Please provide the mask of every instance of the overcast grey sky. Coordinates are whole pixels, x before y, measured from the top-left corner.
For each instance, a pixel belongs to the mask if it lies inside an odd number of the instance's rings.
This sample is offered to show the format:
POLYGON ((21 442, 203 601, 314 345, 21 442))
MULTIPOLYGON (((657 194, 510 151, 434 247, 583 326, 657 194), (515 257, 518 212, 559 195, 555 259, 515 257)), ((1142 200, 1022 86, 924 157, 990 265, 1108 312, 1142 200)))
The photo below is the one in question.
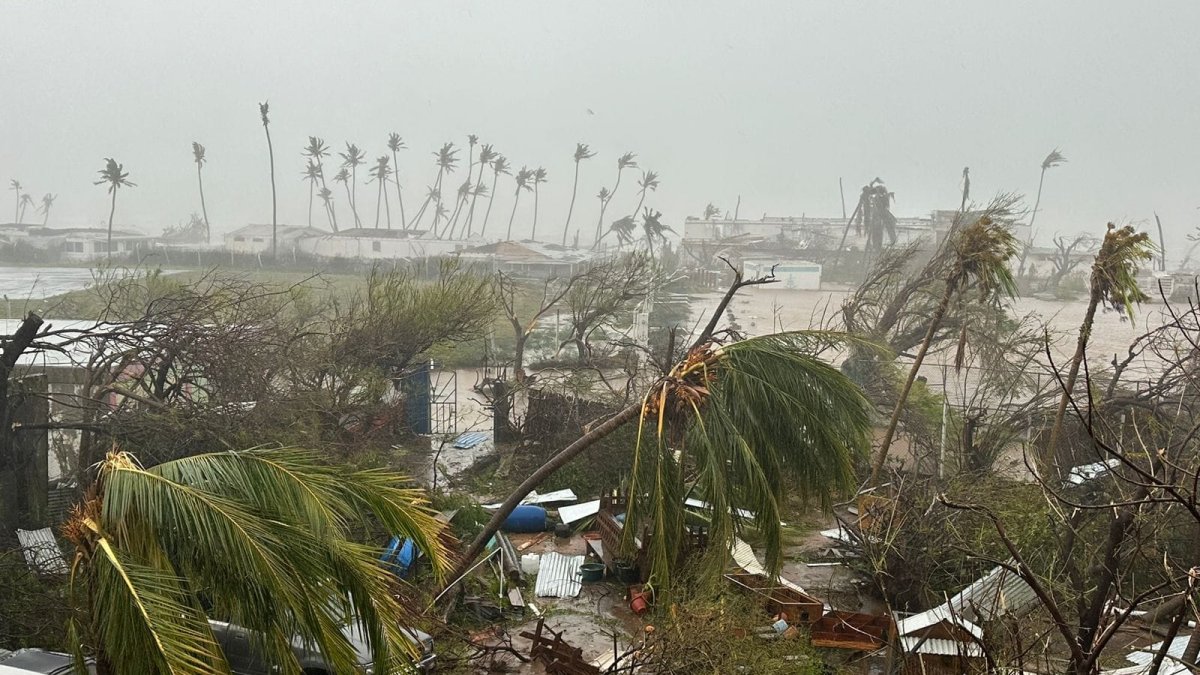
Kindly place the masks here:
MULTIPOLYGON (((1200 220, 1200 49, 1195 38, 1200 2, 1167 2, 765 2, 306 2, 4 1, 0 34, 0 180, 16 178, 36 194, 59 193, 51 224, 96 224, 107 216, 107 195, 92 182, 106 155, 122 161, 139 187, 120 193, 117 221, 154 232, 199 210, 190 142, 207 145, 206 196, 215 230, 271 220, 267 154, 256 103, 270 100, 279 186, 280 222, 304 224, 307 200, 300 149, 311 133, 339 148, 348 139, 382 155, 388 131, 400 132, 411 148, 399 160, 407 201, 414 204, 435 173, 431 152, 446 140, 463 146, 469 132, 494 145, 516 165, 546 166, 539 227, 561 227, 570 193, 573 144, 586 141, 599 154, 582 165, 575 223, 595 223, 598 189, 615 179, 615 158, 627 149, 661 176, 661 189, 647 200, 673 227, 711 201, 730 210, 740 193, 743 215, 840 215, 838 176, 844 177, 850 206, 860 185, 878 175, 897 193, 897 214, 916 215, 957 206, 961 168, 970 165, 976 197, 1013 189, 1034 196, 1041 158, 1058 146, 1070 162, 1048 173, 1039 224, 1044 235, 1088 229, 1099 234, 1106 220, 1145 222, 1156 209, 1178 243, 1200 220)), ((634 175, 627 174, 609 215, 633 210, 634 175)), ((513 189, 502 182, 492 219, 506 220, 513 189)), ((374 215, 374 187, 359 185, 360 207, 374 215)))

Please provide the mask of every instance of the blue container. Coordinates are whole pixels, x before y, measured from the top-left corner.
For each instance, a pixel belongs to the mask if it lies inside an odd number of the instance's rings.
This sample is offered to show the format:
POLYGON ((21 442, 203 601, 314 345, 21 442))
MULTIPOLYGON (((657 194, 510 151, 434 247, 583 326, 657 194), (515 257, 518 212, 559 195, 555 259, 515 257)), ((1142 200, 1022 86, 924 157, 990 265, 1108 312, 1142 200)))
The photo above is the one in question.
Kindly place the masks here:
POLYGON ((539 532, 546 530, 547 513, 545 508, 534 505, 520 505, 511 513, 502 526, 502 530, 506 532, 522 533, 539 532))

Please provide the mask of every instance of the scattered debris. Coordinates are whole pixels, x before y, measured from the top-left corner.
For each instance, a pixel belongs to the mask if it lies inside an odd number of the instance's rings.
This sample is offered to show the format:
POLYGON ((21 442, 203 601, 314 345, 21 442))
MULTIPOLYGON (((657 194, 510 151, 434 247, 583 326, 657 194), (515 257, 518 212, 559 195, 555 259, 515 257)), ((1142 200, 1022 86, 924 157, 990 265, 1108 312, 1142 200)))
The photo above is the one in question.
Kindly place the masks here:
POLYGON ((523 552, 535 545, 541 542, 549 536, 547 532, 542 532, 532 539, 521 544, 517 548, 517 552, 523 552))
POLYGON ((487 432, 469 432, 459 435, 453 442, 453 447, 457 449, 471 449, 489 439, 491 435, 487 432))
POLYGON ((1120 459, 1113 458, 1108 460, 1091 464, 1078 466, 1071 469, 1066 480, 1068 484, 1079 486, 1105 475, 1120 465, 1120 459))
POLYGON ((830 610, 814 623, 810 630, 812 646, 863 651, 873 651, 881 648, 889 642, 894 629, 894 623, 890 617, 835 610, 830 610))
POLYGON ((558 510, 561 521, 566 524, 569 524, 596 514, 600 511, 600 499, 590 501, 572 505, 560 507, 558 510))
POLYGON ((29 567, 37 574, 48 575, 57 575, 66 574, 69 570, 58 544, 54 538, 51 529, 47 527, 37 530, 27 530, 17 529, 16 534, 23 554, 29 567))
MULTIPOLYGON (((542 494, 538 494, 535 490, 520 502, 525 505, 535 505, 556 503, 572 501, 577 501, 578 498, 572 489, 565 489, 542 494)), ((499 503, 483 505, 483 508, 490 510, 497 510, 503 505, 499 503)))
POLYGON ((562 634, 546 626, 543 619, 538 619, 535 632, 523 631, 519 636, 532 640, 530 656, 545 665, 547 672, 556 675, 600 675, 600 669, 584 660, 581 649, 571 646, 563 639, 562 634))
POLYGON ((540 566, 535 586, 535 596, 540 597, 575 597, 579 594, 581 587, 580 569, 584 561, 584 556, 567 556, 554 552, 548 552, 541 557, 540 566))
POLYGON ((825 610, 823 602, 805 593, 786 586, 771 584, 766 575, 743 572, 723 575, 726 579, 742 590, 762 598, 766 612, 771 615, 785 616, 803 623, 812 623, 819 619, 825 610))

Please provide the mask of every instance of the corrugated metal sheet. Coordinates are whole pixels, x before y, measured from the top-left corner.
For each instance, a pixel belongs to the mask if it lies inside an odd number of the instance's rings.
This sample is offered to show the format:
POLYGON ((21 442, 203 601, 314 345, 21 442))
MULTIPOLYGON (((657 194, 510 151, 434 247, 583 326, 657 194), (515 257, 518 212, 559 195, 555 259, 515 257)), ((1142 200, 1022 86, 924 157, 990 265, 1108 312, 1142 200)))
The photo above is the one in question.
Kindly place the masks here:
MULTIPOLYGON (((1160 675, 1187 675, 1190 671, 1182 664, 1181 659, 1190 637, 1189 635, 1175 637, 1168 649, 1160 670, 1160 675)), ((1111 671, 1110 675, 1119 673, 1121 675, 1141 675, 1149 672, 1149 668, 1156 654, 1163 647, 1163 642, 1161 641, 1126 655, 1127 660, 1137 665, 1115 671, 1111 671)))
POLYGON ((1120 466, 1120 460, 1115 458, 1108 460, 1086 465, 1077 466, 1071 469, 1067 478, 1068 483, 1074 485, 1081 485, 1096 478, 1107 474, 1112 470, 1120 466))
POLYGON ((24 556, 30 568, 41 574, 64 574, 68 572, 68 567, 57 542, 54 538, 50 528, 43 528, 39 530, 32 531, 17 529, 16 534, 24 556))
POLYGON ((952 614, 946 604, 933 609, 901 619, 897 617, 897 635, 906 636, 937 624, 943 621, 951 625, 957 625, 978 638, 983 639, 983 629, 961 616, 952 614))
POLYGON ((535 594, 539 597, 577 597, 581 588, 581 566, 584 561, 584 556, 567 556, 554 552, 542 555, 535 587, 535 594))
POLYGON ((942 607, 948 610, 951 606, 958 615, 972 621, 989 621, 1011 614, 1022 614, 1036 606, 1037 598, 1032 588, 1016 574, 1002 567, 997 567, 987 574, 952 597, 942 607))
POLYGON ((453 447, 457 449, 471 449, 490 438, 489 432, 466 432, 457 437, 453 443, 453 447))
POLYGON ((982 658, 984 654, 982 649, 978 644, 961 642, 948 639, 927 639, 922 642, 920 637, 900 637, 904 652, 945 656, 964 656, 974 658, 982 658))
MULTIPOLYGON (((751 546, 745 541, 735 537, 734 541, 731 547, 731 556, 735 565, 749 573, 769 577, 767 570, 758 560, 751 546)), ((802 593, 808 594, 800 585, 780 576, 779 584, 802 593)))

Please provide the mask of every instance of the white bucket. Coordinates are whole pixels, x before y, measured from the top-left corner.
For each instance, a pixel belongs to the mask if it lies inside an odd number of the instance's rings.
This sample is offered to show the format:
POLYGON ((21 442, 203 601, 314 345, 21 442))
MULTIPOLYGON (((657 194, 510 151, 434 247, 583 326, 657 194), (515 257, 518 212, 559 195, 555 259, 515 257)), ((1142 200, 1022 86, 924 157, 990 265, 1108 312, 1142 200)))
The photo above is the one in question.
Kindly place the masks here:
POLYGON ((520 565, 522 573, 526 575, 534 575, 540 570, 540 554, 523 554, 521 557, 520 565))

